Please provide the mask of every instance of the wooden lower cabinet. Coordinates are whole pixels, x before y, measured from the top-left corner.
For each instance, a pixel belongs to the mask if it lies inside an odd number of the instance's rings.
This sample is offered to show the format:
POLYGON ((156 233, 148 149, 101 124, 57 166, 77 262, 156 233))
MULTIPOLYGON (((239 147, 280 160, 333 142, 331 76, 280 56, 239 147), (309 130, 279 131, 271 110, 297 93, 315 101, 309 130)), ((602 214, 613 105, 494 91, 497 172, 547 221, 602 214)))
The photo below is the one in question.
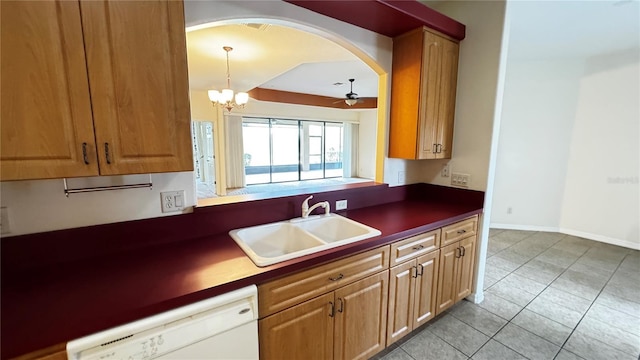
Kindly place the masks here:
POLYGON ((387 346, 400 339, 435 316, 436 293, 439 265, 439 250, 438 250, 391 268, 389 286, 389 310, 387 332, 387 346))
POLYGON ((470 294, 472 290, 474 269, 476 237, 475 235, 441 248, 439 274, 438 279, 437 306, 436 315, 447 309, 457 302, 470 294))
POLYGON ((333 358, 334 324, 333 314, 334 310, 334 292, 314 298, 298 305, 277 313, 259 321, 260 347, 260 359, 295 359, 324 360, 333 358))
POLYGON ((385 348, 385 335, 386 331, 388 282, 389 271, 386 270, 305 302, 269 316, 259 321, 260 342, 260 359, 265 360, 306 359, 367 359, 385 348))

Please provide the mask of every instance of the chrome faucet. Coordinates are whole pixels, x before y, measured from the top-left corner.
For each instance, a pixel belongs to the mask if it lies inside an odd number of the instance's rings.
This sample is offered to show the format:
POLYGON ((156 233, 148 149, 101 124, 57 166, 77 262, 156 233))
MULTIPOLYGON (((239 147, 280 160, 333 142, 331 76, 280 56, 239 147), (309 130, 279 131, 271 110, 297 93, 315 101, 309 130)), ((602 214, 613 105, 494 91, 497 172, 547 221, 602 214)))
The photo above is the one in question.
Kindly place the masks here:
POLYGON ((311 195, 303 201, 302 208, 302 218, 307 218, 311 212, 315 209, 319 207, 321 207, 325 209, 325 215, 328 215, 330 212, 330 203, 327 201, 319 202, 309 207, 309 200, 313 198, 313 195, 311 195))

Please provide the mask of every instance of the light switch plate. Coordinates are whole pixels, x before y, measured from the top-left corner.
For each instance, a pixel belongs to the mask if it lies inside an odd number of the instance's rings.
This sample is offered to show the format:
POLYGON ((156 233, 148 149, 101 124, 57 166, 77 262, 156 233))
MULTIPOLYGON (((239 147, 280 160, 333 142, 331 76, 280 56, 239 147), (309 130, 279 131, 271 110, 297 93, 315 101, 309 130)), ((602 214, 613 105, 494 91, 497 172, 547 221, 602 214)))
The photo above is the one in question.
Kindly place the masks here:
POLYGON ((467 188, 469 187, 470 179, 470 174, 452 173, 451 176, 451 185, 459 187, 467 188))
POLYGON ((161 192, 161 205, 163 213, 180 211, 184 209, 185 195, 184 189, 177 191, 161 192))

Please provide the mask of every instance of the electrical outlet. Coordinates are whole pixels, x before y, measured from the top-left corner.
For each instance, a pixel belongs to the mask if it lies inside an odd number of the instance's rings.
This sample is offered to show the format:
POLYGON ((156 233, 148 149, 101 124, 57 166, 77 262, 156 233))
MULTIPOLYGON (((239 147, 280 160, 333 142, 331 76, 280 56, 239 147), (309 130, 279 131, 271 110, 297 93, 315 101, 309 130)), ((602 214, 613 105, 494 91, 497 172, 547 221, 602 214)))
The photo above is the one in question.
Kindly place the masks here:
POLYGON ((7 207, 1 207, 0 210, 0 233, 2 234, 6 234, 10 233, 10 232, 9 212, 7 207))
POLYGON ((449 164, 445 164, 441 171, 441 177, 449 177, 449 164))
POLYGON ((161 192, 161 204, 163 213, 180 211, 184 209, 184 205, 185 197, 184 190, 177 191, 161 192))
POLYGON ((404 184, 406 181, 406 175, 405 171, 399 171, 398 174, 398 183, 400 184, 404 184))
POLYGON ((470 174, 452 173, 451 176, 451 185, 459 187, 469 188, 470 178, 470 174))
POLYGON ((512 207, 508 207, 507 210, 507 214, 512 214, 512 207))
POLYGON ((338 200, 340 201, 336 201, 335 209, 338 210, 343 210, 347 209, 347 200, 338 200))

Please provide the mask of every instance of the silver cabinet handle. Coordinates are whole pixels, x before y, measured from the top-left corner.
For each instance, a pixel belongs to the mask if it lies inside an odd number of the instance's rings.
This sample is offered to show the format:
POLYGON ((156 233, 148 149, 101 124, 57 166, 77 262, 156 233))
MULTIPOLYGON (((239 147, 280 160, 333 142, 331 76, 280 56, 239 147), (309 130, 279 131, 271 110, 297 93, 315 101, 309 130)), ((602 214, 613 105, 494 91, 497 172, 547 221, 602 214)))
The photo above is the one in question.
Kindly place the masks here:
POLYGON ((82 150, 84 163, 88 165, 89 163, 89 161, 87 151, 87 143, 85 142, 83 143, 82 144, 82 150))
POLYGON ((333 281, 337 281, 343 278, 345 276, 341 273, 336 277, 330 277, 329 280, 333 281))
POLYGON ((420 245, 412 247, 412 251, 413 250, 415 251, 420 250, 424 248, 424 245, 420 244, 420 245))
POLYGON ((457 234, 462 234, 466 233, 466 230, 462 229, 463 230, 459 230, 458 229, 457 234))
POLYGON ((330 308, 329 318, 330 317, 334 317, 335 315, 335 306, 333 302, 329 302, 330 308))
POLYGON ((454 250, 458 251, 454 254, 455 259, 456 258, 460 258, 461 256, 462 251, 461 251, 460 247, 458 247, 454 250))
POLYGON ((437 153, 437 144, 433 144, 433 153, 437 153))
POLYGON ((414 275, 412 275, 413 278, 417 278, 418 274, 418 271, 416 266, 412 266, 412 270, 416 270, 415 271, 414 275))
POLYGON ((338 312, 343 313, 344 309, 344 303, 342 298, 338 298, 339 303, 340 301, 340 306, 338 310, 338 312))
POLYGON ((109 147, 109 143, 107 142, 106 141, 104 145, 105 151, 105 155, 107 164, 111 164, 111 156, 109 147))
POLYGON ((461 256, 465 256, 466 250, 466 248, 462 246, 460 247, 461 251, 461 256))
POLYGON ((417 276, 422 276, 424 272, 424 268, 422 264, 418 264, 418 267, 420 270, 419 274, 417 271, 417 276))

